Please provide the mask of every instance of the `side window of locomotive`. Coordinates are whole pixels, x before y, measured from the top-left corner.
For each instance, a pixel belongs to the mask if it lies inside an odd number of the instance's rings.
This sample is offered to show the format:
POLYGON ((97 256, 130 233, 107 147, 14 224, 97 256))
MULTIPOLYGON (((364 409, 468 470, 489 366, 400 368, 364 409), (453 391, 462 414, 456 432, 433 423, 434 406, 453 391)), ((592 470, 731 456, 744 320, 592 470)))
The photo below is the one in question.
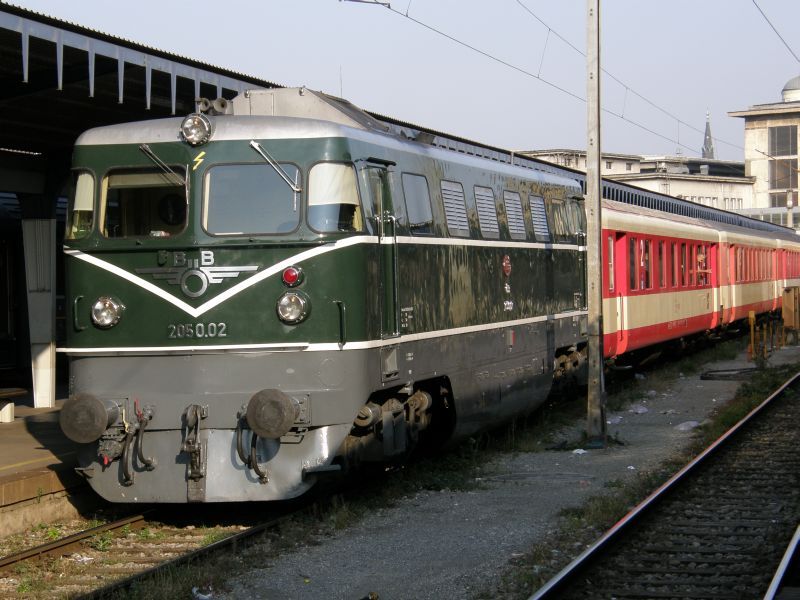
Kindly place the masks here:
POLYGON ((101 230, 104 236, 111 238, 150 237, 167 237, 179 233, 185 228, 187 212, 185 178, 185 170, 177 166, 170 166, 175 175, 156 169, 120 170, 111 171, 103 180, 101 192, 100 213, 101 230))
POLYGON ((409 230, 414 235, 434 235, 430 195, 427 181, 424 176, 402 173, 402 184, 409 230))
POLYGON ((558 200, 554 199, 549 202, 550 213, 552 226, 552 234, 555 241, 565 243, 571 242, 573 237, 572 234, 574 228, 570 220, 570 214, 566 203, 562 200, 558 200))
POLYGON ((526 233, 522 205, 520 196, 518 193, 505 190, 503 193, 503 198, 506 210, 509 232, 512 239, 519 240, 524 240, 526 237, 526 233))
MULTIPOLYGON (((216 165, 208 170, 205 181, 203 226, 212 235, 273 234, 295 230, 299 223, 298 197, 275 170, 266 164, 247 164, 216 165)), ((281 163, 281 167, 293 181, 299 182, 299 170, 294 165, 281 163)))
POLYGON ((308 210, 308 223, 314 229, 321 232, 360 232, 364 230, 364 222, 358 193, 355 169, 352 165, 339 163, 318 163, 311 168, 309 175, 308 210))
POLYGON ((571 216, 571 221, 574 227, 573 234, 586 234, 586 226, 585 215, 582 203, 572 199, 567 202, 567 206, 571 216))
POLYGON ((92 229, 94 217, 94 206, 95 180, 93 175, 88 172, 83 171, 74 173, 72 194, 70 198, 67 216, 66 233, 66 239, 76 240, 86 237, 92 229))
POLYGON ((538 242, 551 242, 550 232, 547 219, 544 199, 540 196, 528 195, 535 236, 538 242))
POLYGON ((467 216, 463 186, 457 182, 442 180, 440 185, 448 230, 452 235, 464 237, 469 236, 469 224, 467 216))
POLYGON ((481 233, 484 238, 499 238, 499 228, 494 195, 492 189, 479 186, 473 188, 476 203, 481 233))

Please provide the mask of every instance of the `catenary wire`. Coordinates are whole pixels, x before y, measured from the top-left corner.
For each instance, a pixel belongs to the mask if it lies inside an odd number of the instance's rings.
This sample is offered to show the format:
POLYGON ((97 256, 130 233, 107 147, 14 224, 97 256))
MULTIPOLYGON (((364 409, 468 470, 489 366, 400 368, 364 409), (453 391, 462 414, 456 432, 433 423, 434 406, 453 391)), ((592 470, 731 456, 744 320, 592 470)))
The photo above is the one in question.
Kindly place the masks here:
MULTIPOLYGON (((493 55, 453 36, 437 28, 387 5, 374 2, 366 2, 382 6, 399 16, 405 18, 426 29, 457 44, 481 55, 488 59, 498 63, 519 73, 537 80, 569 96, 582 102, 586 102, 585 98, 525 69, 493 55)), ((666 135, 658 133, 652 129, 619 113, 614 112, 606 108, 601 108, 604 112, 634 126, 683 148, 694 152, 696 149, 666 135)), ((740 149, 744 149, 740 146, 720 140, 719 141, 740 149)))
MULTIPOLYGON (((678 123, 690 129, 704 135, 705 131, 681 119, 634 89, 604 68, 601 68, 602 72, 622 87, 623 87, 626 93, 631 93, 646 103, 678 123)), ((520 7, 521 7, 548 30, 548 34, 552 33, 573 50, 582 56, 586 57, 586 53, 572 43, 559 33, 553 29, 520 0, 515 0, 520 7)), ((712 136, 714 140, 732 147, 739 149, 743 149, 740 145, 712 136)), ((621 114, 624 115, 624 107, 621 114)), ((677 142, 680 145, 679 139, 677 142)))
POLYGON ((796 61, 800 63, 800 59, 781 35, 773 24, 755 0, 751 0, 756 7, 762 16, 766 21, 796 61))

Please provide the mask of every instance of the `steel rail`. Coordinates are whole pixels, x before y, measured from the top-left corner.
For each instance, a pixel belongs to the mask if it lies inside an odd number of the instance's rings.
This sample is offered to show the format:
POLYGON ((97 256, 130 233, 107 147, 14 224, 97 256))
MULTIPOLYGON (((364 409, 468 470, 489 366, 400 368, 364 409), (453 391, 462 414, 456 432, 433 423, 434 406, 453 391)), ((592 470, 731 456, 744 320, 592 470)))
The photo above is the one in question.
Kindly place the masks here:
POLYGON ((554 600, 558 598, 557 593, 605 549, 618 539, 644 514, 654 507, 674 487, 702 464, 727 441, 777 398, 781 396, 786 389, 800 380, 799 371, 772 394, 667 481, 658 488, 614 525, 592 545, 571 562, 552 578, 534 594, 528 600, 554 600))
POLYGON ((788 546, 780 564, 775 573, 763 600, 775 600, 782 586, 788 570, 800 547, 800 526, 798 526, 791 541, 788 546))
POLYGON ((128 526, 138 526, 146 522, 146 516, 151 510, 143 513, 123 518, 108 524, 98 526, 79 532, 58 540, 0 558, 0 573, 8 570, 12 566, 30 559, 52 556, 62 556, 70 553, 83 541, 101 533, 112 531, 128 526))
POLYGON ((277 526, 303 511, 289 511, 288 513, 254 526, 246 530, 174 558, 130 576, 113 582, 103 587, 87 593, 80 596, 81 600, 95 600, 109 596, 115 592, 127 589, 135 584, 159 574, 172 568, 185 565, 197 560, 207 557, 229 548, 236 550, 237 545, 251 537, 277 526))

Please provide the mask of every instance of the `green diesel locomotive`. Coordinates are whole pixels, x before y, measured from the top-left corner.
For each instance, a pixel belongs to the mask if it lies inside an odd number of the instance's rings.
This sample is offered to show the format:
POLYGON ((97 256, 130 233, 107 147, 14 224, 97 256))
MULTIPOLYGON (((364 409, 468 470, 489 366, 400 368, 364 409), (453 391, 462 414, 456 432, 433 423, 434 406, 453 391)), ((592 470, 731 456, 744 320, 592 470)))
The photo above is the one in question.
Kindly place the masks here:
POLYGON ((285 499, 304 493, 320 475, 364 462, 400 460, 421 443, 438 444, 483 430, 537 407, 548 396, 555 371, 579 365, 586 337, 584 212, 580 186, 576 180, 432 145, 428 135, 372 117, 346 101, 305 89, 255 90, 228 101, 201 101, 197 114, 93 129, 79 137, 74 151, 74 186, 66 227, 67 352, 70 364, 70 395, 61 412, 62 429, 80 445, 79 470, 102 497, 115 502, 205 502, 285 499))

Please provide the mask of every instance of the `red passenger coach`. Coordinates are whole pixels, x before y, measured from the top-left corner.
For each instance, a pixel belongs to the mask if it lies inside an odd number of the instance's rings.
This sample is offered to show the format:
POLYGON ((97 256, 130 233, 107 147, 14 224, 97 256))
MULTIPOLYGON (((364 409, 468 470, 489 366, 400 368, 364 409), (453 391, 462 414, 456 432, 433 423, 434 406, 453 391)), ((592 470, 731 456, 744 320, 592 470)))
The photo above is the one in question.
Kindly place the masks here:
POLYGON ((766 231, 655 210, 639 206, 603 200, 603 320, 605 357, 611 358, 649 346, 713 331, 747 317, 750 310, 760 314, 779 310, 783 288, 800 284, 800 245, 791 231, 766 231))

